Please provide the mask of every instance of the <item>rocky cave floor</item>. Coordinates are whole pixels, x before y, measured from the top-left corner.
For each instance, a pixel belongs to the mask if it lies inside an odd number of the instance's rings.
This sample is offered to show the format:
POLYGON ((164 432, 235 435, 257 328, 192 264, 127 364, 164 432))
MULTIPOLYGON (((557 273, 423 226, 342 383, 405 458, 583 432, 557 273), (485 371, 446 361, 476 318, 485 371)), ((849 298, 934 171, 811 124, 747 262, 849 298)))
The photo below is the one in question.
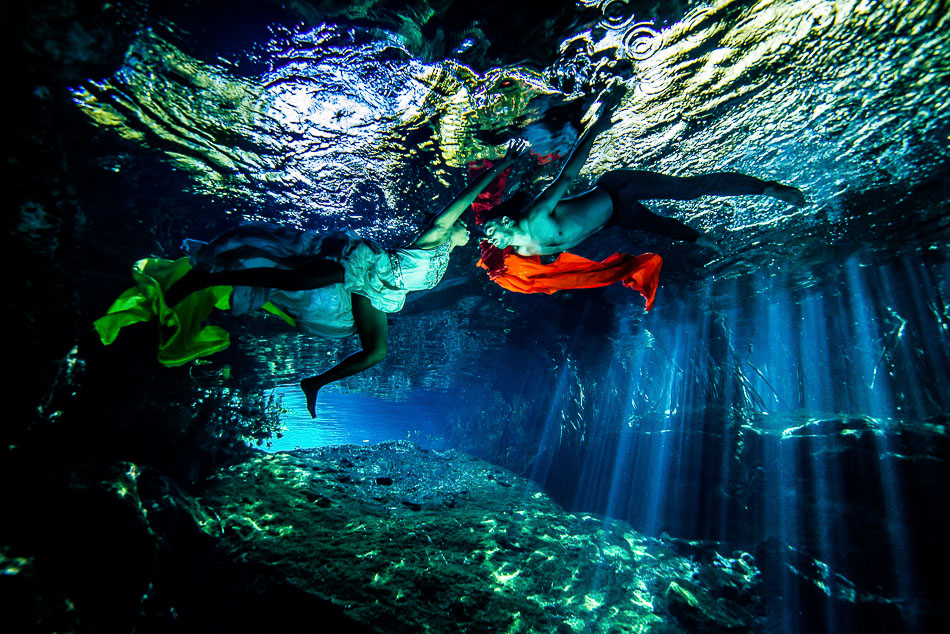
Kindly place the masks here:
POLYGON ((307 622, 366 632, 479 631, 623 632, 756 631, 766 622, 754 557, 744 552, 718 552, 715 545, 642 536, 624 522, 564 512, 531 482, 481 460, 452 451, 429 451, 403 441, 371 446, 348 446, 274 454, 256 453, 213 474, 197 498, 154 469, 127 463, 77 472, 44 524, 60 534, 58 545, 41 557, 3 549, 5 612, 29 631, 287 631, 307 622))

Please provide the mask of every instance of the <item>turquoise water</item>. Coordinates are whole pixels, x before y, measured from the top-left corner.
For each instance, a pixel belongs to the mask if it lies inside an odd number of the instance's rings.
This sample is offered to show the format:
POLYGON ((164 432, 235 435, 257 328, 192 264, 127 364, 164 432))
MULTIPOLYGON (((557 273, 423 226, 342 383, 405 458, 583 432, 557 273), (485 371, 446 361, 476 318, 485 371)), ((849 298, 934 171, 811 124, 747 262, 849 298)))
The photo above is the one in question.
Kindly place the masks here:
POLYGON ((283 425, 281 437, 268 440, 266 450, 272 452, 347 444, 375 443, 399 440, 409 440, 425 448, 441 449, 446 444, 439 436, 441 419, 439 412, 449 406, 449 401, 443 393, 414 393, 412 400, 396 403, 358 394, 330 392, 321 395, 318 416, 313 420, 307 412, 302 392, 295 386, 284 386, 269 391, 268 395, 279 399, 281 410, 280 420, 283 425))

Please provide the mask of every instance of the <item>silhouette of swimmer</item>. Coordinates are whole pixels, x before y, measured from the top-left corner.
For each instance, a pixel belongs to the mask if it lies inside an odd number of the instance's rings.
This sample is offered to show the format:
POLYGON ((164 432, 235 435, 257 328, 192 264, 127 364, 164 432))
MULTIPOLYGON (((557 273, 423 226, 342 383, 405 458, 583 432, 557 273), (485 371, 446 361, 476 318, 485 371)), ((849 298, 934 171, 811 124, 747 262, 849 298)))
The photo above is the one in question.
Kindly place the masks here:
POLYGON ((528 205, 519 209, 525 199, 516 195, 493 209, 500 217, 485 222, 485 233, 489 241, 498 248, 512 246, 517 254, 525 256, 558 254, 575 246, 606 227, 614 225, 656 234, 676 240, 689 241, 722 253, 720 247, 706 235, 677 220, 653 213, 638 201, 656 199, 690 200, 706 195, 730 196, 743 195, 764 195, 774 197, 796 206, 803 206, 807 200, 801 191, 793 187, 734 172, 722 172, 679 177, 646 171, 622 169, 603 173, 592 189, 572 197, 563 197, 589 156, 595 136, 610 126, 610 114, 624 93, 624 88, 615 82, 602 93, 599 113, 577 140, 557 178, 528 205))

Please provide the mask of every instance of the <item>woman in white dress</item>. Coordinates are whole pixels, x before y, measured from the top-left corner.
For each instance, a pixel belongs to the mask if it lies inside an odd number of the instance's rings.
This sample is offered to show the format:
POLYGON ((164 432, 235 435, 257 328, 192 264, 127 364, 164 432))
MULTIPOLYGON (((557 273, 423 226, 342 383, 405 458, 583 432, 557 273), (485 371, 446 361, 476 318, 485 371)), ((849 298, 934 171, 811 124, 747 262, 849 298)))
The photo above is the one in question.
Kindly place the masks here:
POLYGON ((164 298, 171 307, 193 292, 212 286, 232 285, 231 311, 238 314, 252 311, 269 302, 290 316, 302 332, 336 339, 358 333, 362 349, 321 374, 300 381, 310 415, 314 417, 317 394, 327 384, 362 371, 380 362, 387 353, 388 326, 386 314, 401 310, 408 292, 433 288, 445 273, 451 250, 468 242, 468 230, 459 217, 498 174, 524 153, 526 145, 521 140, 510 142, 504 159, 481 174, 436 216, 428 228, 409 246, 389 252, 351 232, 310 233, 291 228, 262 224, 244 224, 206 243, 185 240, 193 268, 169 289, 164 298))

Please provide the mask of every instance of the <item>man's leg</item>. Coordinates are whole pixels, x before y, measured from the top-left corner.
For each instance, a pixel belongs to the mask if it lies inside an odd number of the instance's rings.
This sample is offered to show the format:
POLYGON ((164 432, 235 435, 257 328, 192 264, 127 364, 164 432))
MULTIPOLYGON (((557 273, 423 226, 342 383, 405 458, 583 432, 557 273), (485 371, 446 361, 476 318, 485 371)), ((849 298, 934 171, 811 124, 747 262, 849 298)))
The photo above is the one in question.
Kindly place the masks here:
POLYGON ((267 267, 229 270, 210 273, 196 270, 192 270, 169 288, 166 294, 166 303, 172 307, 190 294, 201 289, 221 285, 262 287, 290 291, 315 289, 343 282, 344 272, 342 265, 335 261, 317 258, 310 258, 291 269, 282 269, 267 267))
POLYGON ((805 197, 798 189, 772 181, 765 181, 758 178, 735 172, 720 172, 684 177, 672 176, 653 172, 636 170, 616 170, 603 175, 597 182, 618 191, 630 189, 625 194, 639 200, 667 199, 676 200, 691 200, 704 195, 726 196, 749 195, 767 195, 778 198, 794 205, 804 205, 805 197))
POLYGON ((675 240, 695 242, 701 234, 696 230, 675 219, 659 215, 651 211, 639 202, 629 200, 620 203, 621 209, 616 209, 613 218, 613 224, 624 228, 643 231, 663 236, 675 240))
POLYGON ((613 221, 615 225, 630 229, 639 230, 663 236, 671 239, 692 242, 699 246, 712 249, 720 255, 724 255, 722 248, 709 236, 673 218, 661 216, 652 212, 639 202, 629 201, 614 216, 613 221))

